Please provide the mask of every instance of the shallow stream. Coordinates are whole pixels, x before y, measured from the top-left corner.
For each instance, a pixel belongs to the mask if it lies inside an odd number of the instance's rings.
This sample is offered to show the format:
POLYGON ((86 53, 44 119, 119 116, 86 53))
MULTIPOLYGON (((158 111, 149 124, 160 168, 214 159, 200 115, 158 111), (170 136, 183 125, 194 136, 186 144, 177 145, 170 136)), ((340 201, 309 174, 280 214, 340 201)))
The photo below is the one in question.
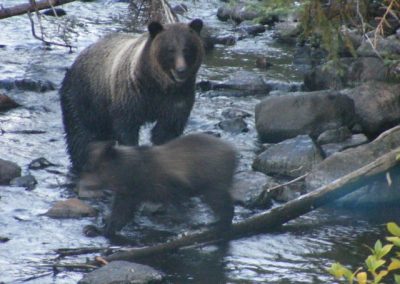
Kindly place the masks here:
MULTIPOLYGON (((105 247, 110 244, 103 237, 87 238, 82 233, 82 227, 97 221, 92 218, 55 220, 41 215, 47 211, 54 202, 73 196, 69 187, 68 172, 69 161, 66 154, 58 95, 57 90, 43 93, 13 90, 9 91, 1 90, 23 106, 0 114, 0 158, 15 162, 23 168, 23 174, 33 174, 39 183, 33 191, 15 187, 0 186, 0 236, 10 240, 0 244, 0 283, 75 283, 82 278, 83 272, 62 271, 54 272, 51 266, 57 257, 54 249, 82 247, 105 247), (33 159, 43 157, 56 165, 42 170, 29 170, 27 166, 33 159)), ((223 246, 209 246, 198 249, 187 249, 162 260, 155 259, 148 263, 168 274, 167 280, 173 283, 331 283, 335 281, 325 270, 330 264, 337 261, 355 268, 361 265, 369 251, 364 245, 372 246, 376 239, 385 235, 384 226, 386 222, 399 219, 399 211, 361 211, 325 208, 313 212, 295 220, 272 233, 258 235, 233 241, 223 246)), ((32 38, 28 16, 21 16, 0 20, 0 79, 20 79, 49 80, 59 86, 66 69, 83 48, 109 32, 127 30, 130 25, 128 4, 100 0, 95 2, 74 2, 64 6, 68 16, 60 19, 47 19, 45 25, 60 28, 68 27, 67 36, 75 47, 72 53, 65 47, 46 48, 40 41, 32 38)), ((219 46, 208 55, 199 73, 199 80, 224 80, 239 69, 257 72, 267 78, 289 83, 302 81, 302 76, 298 66, 292 65, 293 49, 274 43, 271 30, 261 36, 245 39, 230 47, 219 46), (255 69, 254 62, 258 55, 268 56, 273 64, 272 68, 265 70, 255 69)), ((248 133, 233 134, 222 131, 215 125, 222 119, 221 112, 230 105, 254 114, 254 106, 261 98, 251 97, 234 98, 221 96, 214 97, 199 92, 186 132, 211 131, 220 133, 222 138, 233 142, 240 151, 241 159, 240 170, 249 170, 257 148, 254 115, 246 120, 250 129, 248 133)), ((215 16, 220 1, 197 0, 184 2, 189 6, 188 18, 200 18, 220 32, 231 33, 232 24, 219 22, 215 16)), ((22 0, 0 1, 0 5, 7 7, 28 1, 22 0)), ((93 255, 70 258, 69 262, 82 262, 93 255)))

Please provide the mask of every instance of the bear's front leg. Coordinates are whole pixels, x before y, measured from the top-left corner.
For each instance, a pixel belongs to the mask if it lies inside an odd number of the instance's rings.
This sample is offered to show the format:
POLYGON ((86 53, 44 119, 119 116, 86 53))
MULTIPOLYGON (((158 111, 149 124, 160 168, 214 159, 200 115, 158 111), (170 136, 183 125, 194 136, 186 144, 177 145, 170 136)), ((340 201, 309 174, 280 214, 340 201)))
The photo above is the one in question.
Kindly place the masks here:
POLYGON ((111 215, 107 218, 106 223, 104 230, 104 235, 110 237, 115 235, 115 232, 121 230, 133 217, 138 204, 136 200, 133 195, 127 194, 115 193, 113 201, 111 215))
POLYGON ((183 101, 176 102, 171 106, 166 106, 163 112, 159 117, 156 124, 151 132, 151 140, 153 144, 158 145, 163 144, 175 138, 180 136, 183 132, 189 117, 191 110, 193 106, 194 100, 189 97, 187 100, 183 101))
POLYGON ((118 119, 114 121, 113 129, 114 131, 114 137, 120 144, 125 145, 129 145, 134 146, 138 145, 139 137, 140 124, 135 122, 131 122, 127 120, 122 119, 118 119))

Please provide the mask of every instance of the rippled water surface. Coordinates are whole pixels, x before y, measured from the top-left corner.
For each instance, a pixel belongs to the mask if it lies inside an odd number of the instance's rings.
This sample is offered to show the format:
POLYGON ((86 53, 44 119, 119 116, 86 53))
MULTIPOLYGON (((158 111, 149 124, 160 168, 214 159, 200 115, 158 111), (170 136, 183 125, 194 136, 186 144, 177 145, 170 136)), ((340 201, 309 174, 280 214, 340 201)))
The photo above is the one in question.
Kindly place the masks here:
MULTIPOLYGON (((81 247, 101 247, 109 245, 105 238, 86 238, 82 233, 83 226, 99 221, 94 219, 70 220, 56 220, 41 216, 56 201, 73 196, 68 186, 68 161, 66 153, 57 91, 42 93, 0 90, 15 99, 22 107, 0 114, 0 158, 17 162, 23 169, 23 174, 32 173, 38 181, 37 187, 31 191, 13 187, 0 186, 0 237, 10 238, 8 242, 0 243, 0 282, 11 283, 75 283, 83 276, 81 272, 62 271, 54 272, 51 267, 57 257, 54 249, 81 247), (43 170, 28 170, 27 166, 33 159, 43 157, 57 165, 43 170), (40 134, 22 134, 20 130, 41 130, 40 134)), ((197 249, 187 249, 161 260, 155 259, 149 263, 168 274, 168 280, 173 283, 207 283, 233 283, 331 283, 335 281, 324 271, 331 263, 337 261, 357 267, 369 252, 362 244, 372 245, 375 239, 383 234, 385 222, 398 219, 399 211, 377 212, 348 211, 335 209, 324 209, 315 211, 292 222, 276 231, 233 241, 223 246, 209 246, 197 249)), ((50 33, 68 27, 68 39, 74 47, 72 53, 65 47, 45 48, 43 44, 31 36, 30 24, 27 15, 0 20, 0 79, 19 79, 50 80, 59 86, 66 69, 82 49, 105 34, 114 31, 129 30, 130 21, 128 4, 108 1, 76 2, 63 6, 69 15, 60 19, 47 19, 44 23, 50 33)), ((287 82, 301 82, 301 74, 292 63, 293 50, 276 44, 273 40, 271 31, 267 31, 264 35, 244 40, 231 47, 218 46, 206 59, 199 73, 199 80, 224 80, 237 70, 251 70, 271 79, 287 82), (255 69, 253 60, 259 55, 267 55, 275 65, 267 71, 255 69)), ((216 127, 224 107, 233 106, 253 113, 255 104, 261 99, 252 97, 242 98, 214 97, 198 93, 197 100, 186 131, 218 131, 223 138, 234 143, 240 151, 241 157, 240 169, 249 169, 256 149, 256 133, 254 127, 254 116, 246 120, 250 128, 250 132, 235 135, 224 132, 216 127)), ((189 6, 188 18, 199 17, 222 34, 231 32, 232 24, 219 22, 215 15, 220 1, 197 0, 184 2, 189 6)), ((83 262, 88 255, 66 259, 71 262, 83 262)), ((28 1, 0 1, 4 7, 28 1)))

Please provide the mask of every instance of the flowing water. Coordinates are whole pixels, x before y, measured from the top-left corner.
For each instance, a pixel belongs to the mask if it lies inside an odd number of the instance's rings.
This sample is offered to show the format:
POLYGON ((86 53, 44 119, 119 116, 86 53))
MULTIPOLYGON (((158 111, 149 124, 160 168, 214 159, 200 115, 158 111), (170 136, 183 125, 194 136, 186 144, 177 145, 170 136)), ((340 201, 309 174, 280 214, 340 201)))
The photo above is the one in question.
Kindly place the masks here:
MULTIPOLYGON (((82 233, 83 226, 101 221, 92 218, 57 220, 42 216, 54 202, 73 196, 69 186, 68 173, 69 162, 66 154, 58 95, 56 90, 43 93, 13 90, 9 91, 1 90, 23 106, 0 114, 0 158, 17 162, 23 169, 23 174, 33 174, 38 182, 36 188, 31 191, 16 187, 0 186, 0 236, 10 240, 0 244, 0 283, 75 283, 82 278, 83 272, 62 270, 54 271, 51 266, 57 259, 56 248, 103 247, 110 245, 103 237, 87 238, 82 233), (43 157, 56 165, 42 170, 28 170, 28 164, 38 157, 43 157)), ((334 279, 324 270, 333 262, 339 261, 354 268, 358 267, 369 252, 363 244, 371 246, 377 238, 384 236, 384 223, 399 218, 398 211, 360 211, 324 208, 305 215, 275 231, 233 241, 223 246, 208 246, 197 249, 186 249, 161 260, 156 258, 148 262, 167 274, 167 280, 172 283, 333 283, 334 279)), ((68 48, 52 46, 48 48, 32 37, 29 19, 26 15, 0 20, 0 79, 18 79, 49 80, 59 86, 66 69, 83 48, 109 32, 130 30, 131 20, 127 4, 100 0, 95 2, 76 2, 64 5, 68 15, 60 19, 46 19, 43 23, 49 34, 66 30, 66 37, 74 47, 71 53, 68 48)), ((199 80, 222 80, 238 70, 248 70, 256 72, 267 78, 289 83, 302 81, 302 74, 292 63, 293 49, 275 44, 270 30, 261 36, 245 39, 230 47, 218 46, 206 59, 199 73, 199 80), (268 70, 255 70, 254 61, 258 55, 267 55, 274 65, 268 70)), ((232 106, 254 113, 254 106, 261 99, 253 97, 233 98, 221 96, 213 97, 203 93, 197 93, 197 100, 186 131, 211 131, 220 133, 222 138, 233 142, 240 151, 241 160, 240 169, 249 169, 257 148, 254 116, 246 119, 250 132, 234 135, 220 130, 216 125, 221 119, 222 109, 232 106)), ((215 15, 220 1, 199 0, 185 2, 189 7, 188 18, 198 17, 222 33, 232 33, 232 24, 219 22, 215 15)), ((6 7, 27 2, 23 0, 0 0, 0 4, 6 7)), ((86 258, 94 255, 84 255, 64 260, 71 263, 84 262, 86 258)), ((244 215, 243 210, 237 207, 238 216, 244 215)))

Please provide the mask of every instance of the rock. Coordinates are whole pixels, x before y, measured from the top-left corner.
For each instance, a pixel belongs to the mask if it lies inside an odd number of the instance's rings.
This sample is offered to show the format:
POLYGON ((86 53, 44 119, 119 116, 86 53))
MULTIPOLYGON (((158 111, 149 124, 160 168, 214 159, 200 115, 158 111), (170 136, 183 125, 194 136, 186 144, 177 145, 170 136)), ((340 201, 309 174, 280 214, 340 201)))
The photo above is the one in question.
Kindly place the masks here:
POLYGON ((240 33, 244 36, 249 36, 247 35, 255 36, 259 34, 264 33, 266 30, 265 26, 260 24, 255 24, 251 22, 247 21, 243 22, 235 29, 235 31, 240 33))
POLYGON ((46 159, 42 157, 40 157, 30 162, 30 165, 29 163, 28 168, 34 170, 43 169, 51 166, 55 166, 56 165, 50 162, 46 159))
POLYGON ((19 107, 20 105, 13 100, 8 96, 0 93, 0 111, 6 111, 15 108, 19 107))
POLYGON ((217 44, 231 46, 236 44, 236 37, 232 35, 218 35, 214 37, 211 37, 211 40, 213 45, 217 44))
POLYGON ((224 120, 218 123, 218 125, 222 130, 236 134, 238 134, 243 132, 247 132, 250 130, 249 129, 246 122, 245 122, 243 118, 239 117, 236 118, 224 120))
POLYGON ((67 14, 65 10, 61 8, 51 8, 53 9, 48 9, 41 13, 47 16, 58 16, 56 17, 65 16, 67 14))
POLYGON ((0 160, 0 185, 7 185, 13 179, 20 176, 21 174, 21 169, 16 163, 9 161, 1 159, 0 160))
POLYGON ((301 31, 299 22, 284 21, 286 22, 281 22, 275 23, 274 28, 274 36, 277 40, 278 42, 286 44, 292 45, 296 44, 298 36, 300 35, 301 31))
POLYGON ((400 40, 394 35, 392 36, 384 37, 378 36, 377 39, 375 49, 371 46, 370 42, 366 40, 363 41, 360 46, 357 50, 357 54, 362 57, 378 57, 377 52, 382 57, 384 57, 388 56, 392 57, 397 54, 398 55, 400 55, 400 40))
POLYGON ((0 88, 3 88, 7 90, 15 89, 27 91, 40 92, 44 92, 54 90, 56 89, 54 84, 51 82, 47 80, 46 81, 40 80, 34 81, 36 80, 28 79, 2 79, 4 80, 0 80, 0 88))
POLYGON ((320 145, 331 143, 342 142, 352 136, 352 134, 348 127, 339 127, 341 128, 327 130, 320 134, 317 139, 317 143, 320 145))
POLYGON ((5 243, 11 240, 9 239, 11 238, 5 237, 0 236, 0 243, 5 243))
POLYGON ((172 6, 172 11, 177 14, 182 15, 186 13, 187 11, 188 13, 188 6, 183 3, 179 3, 181 4, 178 4, 173 7, 172 6))
POLYGON ((301 135, 306 134, 316 138, 325 130, 339 128, 343 126, 351 127, 355 118, 354 103, 348 96, 342 95, 334 91, 322 91, 306 93, 299 92, 292 95, 268 97, 255 106, 255 119, 256 127, 260 141, 268 143, 275 143, 301 135))
POLYGON ((243 2, 236 3, 233 5, 230 4, 222 6, 223 7, 218 8, 217 13, 217 18, 221 21, 233 20, 237 23, 240 23, 247 20, 251 21, 257 18, 261 15, 261 11, 257 11, 253 8, 252 8, 243 1, 243 2))
POLYGON ((323 152, 325 157, 327 157, 337 152, 339 152, 349 148, 356 147, 360 145, 365 144, 369 142, 368 138, 363 134, 356 134, 343 141, 335 143, 329 143, 321 146, 323 152))
POLYGON ((341 91, 341 93, 346 95, 354 100, 356 117, 357 117, 357 123, 361 125, 363 132, 372 137, 373 137, 394 126, 400 123, 400 84, 393 84, 382 82, 375 82, 371 81, 363 84, 358 87, 341 91))
MULTIPOLYGON (((306 187, 307 191, 311 191, 321 186, 328 184, 333 181, 372 162, 386 153, 400 146, 400 125, 386 132, 373 141, 367 144, 336 153, 332 155, 314 167, 310 174, 306 178, 306 187)), ((400 200, 400 191, 394 189, 400 187, 400 182, 392 187, 388 187, 386 180, 381 180, 372 183, 368 186, 362 189, 352 193, 338 200, 337 204, 348 206, 374 205, 386 203, 393 203, 397 204, 400 200)), ((392 179, 397 177, 392 177, 392 179)))
POLYGON ((13 186, 18 187, 22 187, 28 190, 33 190, 35 187, 37 183, 37 181, 33 175, 25 175, 27 176, 17 177, 15 178, 10 181, 10 185, 13 186))
POLYGON ((281 81, 275 80, 266 80, 265 83, 267 87, 270 91, 269 93, 275 91, 288 92, 292 92, 301 91, 302 89, 302 84, 296 83, 289 83, 281 81))
POLYGON ((74 198, 61 201, 58 202, 44 214, 49 217, 57 219, 62 218, 74 218, 89 217, 93 217, 97 216, 97 210, 87 205, 78 199, 74 198))
POLYGON ((164 274, 160 272, 149 266, 130 262, 126 261, 112 261, 106 265, 87 274, 77 283, 80 284, 99 284, 134 283, 161 283, 164 278, 164 274))
POLYGON ((256 60, 255 64, 257 68, 263 69, 267 69, 272 66, 272 64, 268 58, 266 57, 258 57, 256 60))
POLYGON ((221 83, 212 84, 212 90, 222 90, 226 93, 231 96, 240 96, 257 95, 261 94, 266 95, 270 91, 269 87, 262 76, 254 73, 255 72, 243 71, 239 71, 231 75, 229 79, 221 83))
POLYGON ((79 186, 78 184, 77 192, 79 197, 84 199, 86 198, 90 199, 95 198, 100 198, 104 196, 104 191, 102 190, 94 190, 88 189, 83 186, 79 186))
POLYGON ((295 138, 286 140, 277 144, 269 146, 266 150, 256 157, 253 163, 253 169, 264 173, 268 175, 275 175, 294 178, 303 175, 311 170, 313 166, 322 161, 323 159, 318 148, 316 146, 312 140, 308 135, 300 135, 295 138))
POLYGON ((231 108, 226 108, 226 109, 222 111, 221 115, 225 118, 227 119, 244 118, 250 117, 253 116, 249 113, 243 110, 236 108, 235 108, 229 107, 231 108))
POLYGON ((265 187, 265 190, 263 196, 265 197, 267 196, 277 202, 284 203, 299 197, 300 196, 305 193, 304 182, 302 181, 297 181, 299 182, 292 183, 288 185, 283 185, 277 188, 271 188, 271 190, 265 187))
POLYGON ((363 82, 371 80, 385 80, 388 76, 388 68, 381 59, 374 57, 362 57, 358 58, 341 58, 339 64, 343 67, 339 72, 338 68, 332 68, 332 61, 316 67, 305 75, 304 82, 305 89, 311 91, 329 89, 341 89, 347 86, 355 86, 363 82))
POLYGON ((278 185, 274 180, 274 179, 262 173, 253 171, 244 171, 246 172, 241 172, 235 175, 234 185, 231 191, 232 197, 235 203, 243 206, 249 208, 255 208, 266 209, 272 206, 271 198, 264 198, 263 193, 265 188, 269 188, 278 185))

